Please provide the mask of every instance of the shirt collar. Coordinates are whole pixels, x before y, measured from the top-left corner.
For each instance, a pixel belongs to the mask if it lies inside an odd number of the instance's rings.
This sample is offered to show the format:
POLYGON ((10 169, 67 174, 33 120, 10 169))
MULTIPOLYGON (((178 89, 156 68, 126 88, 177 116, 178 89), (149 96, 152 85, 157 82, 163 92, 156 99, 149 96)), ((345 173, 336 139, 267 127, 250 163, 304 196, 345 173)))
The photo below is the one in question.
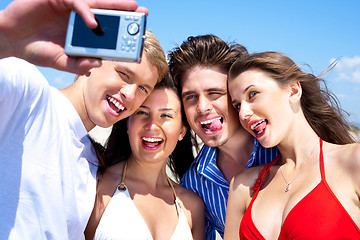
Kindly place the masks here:
MULTIPOLYGON (((226 179, 223 174, 218 167, 216 163, 218 148, 213 148, 208 146, 204 144, 201 150, 197 156, 195 161, 199 163, 197 169, 198 173, 209 180, 217 184, 227 188, 229 187, 229 183, 226 179)), ((252 167, 255 161, 256 153, 259 147, 259 143, 256 138, 253 138, 253 150, 246 165, 246 168, 252 167)))
POLYGON ((214 148, 204 145, 196 158, 199 162, 197 169, 200 175, 213 182, 217 185, 220 185, 227 188, 229 187, 229 184, 220 170, 217 165, 216 162, 217 153, 218 149, 214 148))

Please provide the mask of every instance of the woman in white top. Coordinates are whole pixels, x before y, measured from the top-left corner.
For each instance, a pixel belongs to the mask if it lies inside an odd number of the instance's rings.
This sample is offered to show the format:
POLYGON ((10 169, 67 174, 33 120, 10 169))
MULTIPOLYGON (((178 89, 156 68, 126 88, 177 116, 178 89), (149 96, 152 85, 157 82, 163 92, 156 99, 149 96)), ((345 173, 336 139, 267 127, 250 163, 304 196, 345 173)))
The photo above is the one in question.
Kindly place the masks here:
POLYGON ((168 178, 166 171, 166 165, 168 161, 175 178, 179 179, 185 171, 182 167, 185 161, 193 161, 193 156, 191 146, 191 136, 186 124, 185 117, 182 112, 181 101, 176 88, 171 78, 169 76, 156 85, 154 90, 136 112, 128 118, 115 124, 104 149, 99 144, 93 143, 99 158, 99 166, 96 202, 85 232, 86 239, 164 239, 168 240, 204 239, 204 208, 202 200, 193 192, 182 187, 168 178))

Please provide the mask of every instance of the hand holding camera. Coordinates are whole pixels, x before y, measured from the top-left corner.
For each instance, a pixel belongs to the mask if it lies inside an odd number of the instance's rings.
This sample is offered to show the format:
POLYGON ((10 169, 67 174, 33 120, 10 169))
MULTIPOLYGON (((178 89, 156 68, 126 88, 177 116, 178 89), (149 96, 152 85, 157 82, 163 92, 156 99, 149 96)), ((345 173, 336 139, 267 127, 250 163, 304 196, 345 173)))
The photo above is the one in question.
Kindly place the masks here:
POLYGON ((98 23, 97 29, 89 29, 85 24, 81 17, 76 12, 71 12, 66 39, 65 48, 65 53, 70 56, 85 56, 98 58, 131 62, 140 62, 145 35, 146 21, 146 15, 143 13, 119 11, 98 9, 90 9, 95 14, 95 18, 98 23))
POLYGON ((95 58, 83 57, 78 58, 70 57, 64 53, 64 45, 69 16, 71 10, 78 12, 89 28, 96 27, 94 16, 89 8, 113 9, 149 13, 146 8, 139 7, 135 1, 130 1, 124 0, 120 1, 106 0, 99 1, 79 0, 57 0, 53 1, 43 0, 30 1, 26 0, 19 0, 11 2, 8 7, 0 12, 0 58, 15 56, 26 60, 38 66, 51 67, 59 70, 66 71, 78 74, 84 74, 94 67, 100 67, 101 61, 95 58))

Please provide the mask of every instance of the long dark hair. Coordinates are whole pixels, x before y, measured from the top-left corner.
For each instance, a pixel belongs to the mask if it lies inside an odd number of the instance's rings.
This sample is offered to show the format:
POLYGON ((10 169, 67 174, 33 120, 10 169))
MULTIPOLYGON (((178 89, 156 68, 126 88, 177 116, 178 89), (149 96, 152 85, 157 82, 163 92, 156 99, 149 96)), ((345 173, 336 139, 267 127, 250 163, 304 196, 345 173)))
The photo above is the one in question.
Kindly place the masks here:
MULTIPOLYGON (((132 153, 127 132, 127 118, 115 123, 109 137, 104 146, 103 146, 92 139, 93 146, 98 157, 99 163, 99 172, 103 173, 105 169, 119 162, 128 160, 132 153)), ((183 107, 181 108, 183 125, 187 126, 187 131, 182 141, 178 141, 177 145, 172 153, 169 157, 168 166, 178 181, 179 181, 190 166, 194 159, 192 147, 192 142, 193 142, 190 128, 187 122, 183 107)), ((177 95, 181 103, 181 100, 177 86, 172 79, 169 74, 164 79, 155 85, 154 90, 159 89, 172 89, 177 95)))
POLYGON ((302 88, 301 107, 308 122, 314 131, 325 141, 338 144, 345 144, 355 142, 350 133, 351 126, 346 121, 347 112, 341 109, 339 102, 335 95, 328 90, 325 80, 310 73, 303 72, 291 59, 282 53, 278 52, 263 52, 259 53, 254 53, 239 59, 231 66, 227 80, 231 81, 245 71, 253 69, 257 69, 265 72, 268 76, 277 81, 280 86, 285 86, 293 81, 299 81, 302 88))

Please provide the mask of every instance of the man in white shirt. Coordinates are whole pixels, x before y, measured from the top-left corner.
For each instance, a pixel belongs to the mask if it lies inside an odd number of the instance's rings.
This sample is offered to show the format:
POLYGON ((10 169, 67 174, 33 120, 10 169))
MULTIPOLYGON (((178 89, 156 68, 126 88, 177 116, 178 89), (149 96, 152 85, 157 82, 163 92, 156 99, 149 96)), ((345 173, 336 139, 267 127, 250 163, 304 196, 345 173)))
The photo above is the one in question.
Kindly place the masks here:
POLYGON ((138 10, 136 2, 128 1, 115 2, 110 0, 97 1, 97 5, 92 5, 86 1, 53 1, 51 7, 49 1, 40 0, 36 1, 15 1, 0 13, 0 89, 0 235, 0 239, 80 239, 93 207, 96 190, 96 157, 86 133, 96 126, 108 127, 133 113, 141 104, 152 90, 157 81, 162 78, 168 71, 165 55, 156 37, 148 30, 141 63, 132 63, 109 61, 101 61, 89 58, 68 58, 63 51, 63 46, 57 44, 64 41, 67 21, 70 10, 78 10, 88 24, 93 20, 89 7, 138 10), (27 61, 38 64, 81 74, 75 82, 65 89, 59 90, 49 86, 46 80, 35 67, 27 61), (11 28, 16 29, 12 35, 11 28), (21 57, 26 60, 9 56, 21 57), (28 19, 22 22, 18 19, 28 19))

